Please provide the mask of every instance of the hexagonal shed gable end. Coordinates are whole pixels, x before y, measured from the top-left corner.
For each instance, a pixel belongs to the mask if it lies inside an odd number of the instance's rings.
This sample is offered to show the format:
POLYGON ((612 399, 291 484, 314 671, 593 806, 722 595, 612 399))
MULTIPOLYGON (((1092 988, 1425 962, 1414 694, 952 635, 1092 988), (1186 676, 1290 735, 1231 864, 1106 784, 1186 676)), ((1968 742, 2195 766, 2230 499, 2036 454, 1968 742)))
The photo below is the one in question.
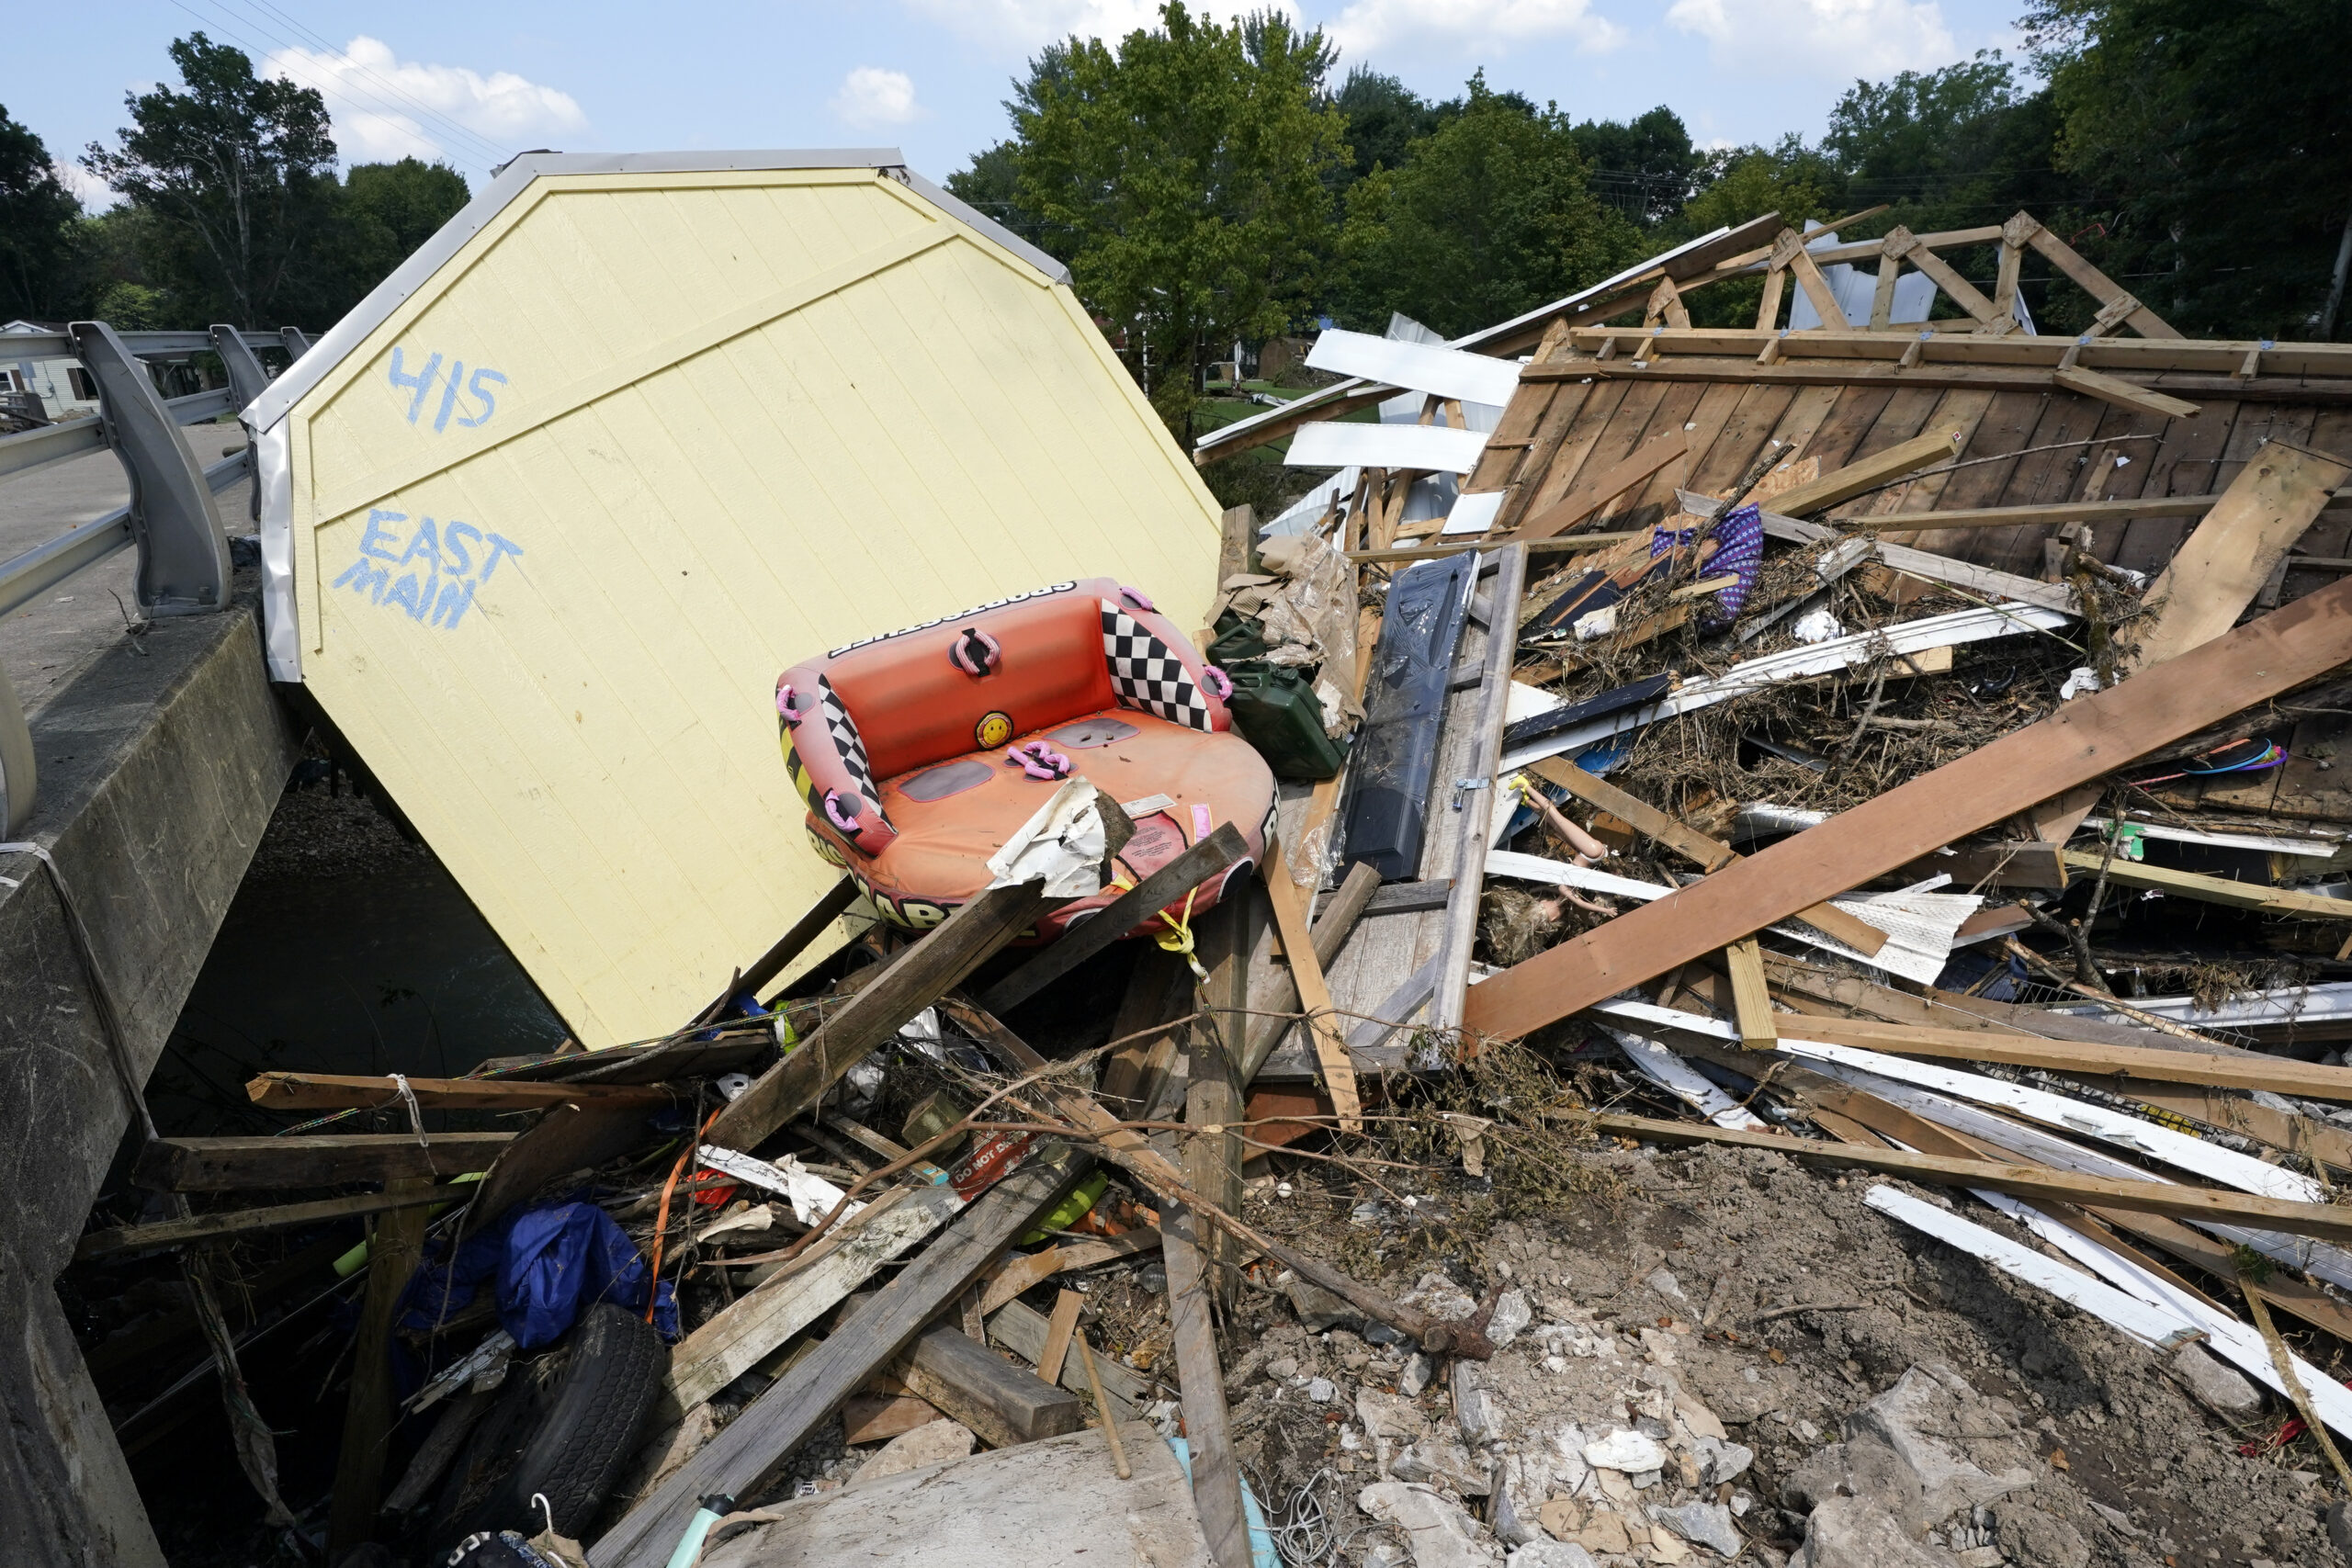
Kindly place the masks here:
POLYGON ((676 1029, 778 936, 838 874, 811 852, 777 746, 771 688, 778 671, 815 651, 1057 580, 1114 574, 1196 626, 1214 590, 1217 508, 1069 290, 1060 266, 879 152, 522 157, 247 411, 261 460, 272 673, 305 683, 585 1044, 602 1045, 676 1029))

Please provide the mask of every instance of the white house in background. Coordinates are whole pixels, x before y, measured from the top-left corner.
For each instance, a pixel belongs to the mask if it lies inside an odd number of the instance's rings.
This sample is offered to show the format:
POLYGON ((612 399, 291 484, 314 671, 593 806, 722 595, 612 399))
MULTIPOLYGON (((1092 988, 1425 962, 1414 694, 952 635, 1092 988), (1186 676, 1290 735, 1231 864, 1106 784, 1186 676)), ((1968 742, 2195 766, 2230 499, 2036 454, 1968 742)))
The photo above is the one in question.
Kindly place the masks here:
POLYGON ((99 402, 95 378, 75 358, 33 358, 11 352, 6 339, 13 335, 62 333, 65 324, 17 319, 0 323, 0 392, 28 392, 38 396, 51 420, 60 420, 97 413, 99 402))

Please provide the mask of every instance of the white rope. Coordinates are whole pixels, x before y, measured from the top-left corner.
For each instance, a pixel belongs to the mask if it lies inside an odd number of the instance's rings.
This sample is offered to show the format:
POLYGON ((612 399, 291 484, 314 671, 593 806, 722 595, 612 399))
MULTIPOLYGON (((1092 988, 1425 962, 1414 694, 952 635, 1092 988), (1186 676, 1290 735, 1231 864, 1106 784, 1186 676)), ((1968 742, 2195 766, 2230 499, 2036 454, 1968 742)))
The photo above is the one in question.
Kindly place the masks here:
POLYGON ((429 1140, 423 1125, 420 1105, 405 1076, 397 1072, 390 1075, 399 1095, 405 1103, 420 1147, 429 1149, 429 1140))

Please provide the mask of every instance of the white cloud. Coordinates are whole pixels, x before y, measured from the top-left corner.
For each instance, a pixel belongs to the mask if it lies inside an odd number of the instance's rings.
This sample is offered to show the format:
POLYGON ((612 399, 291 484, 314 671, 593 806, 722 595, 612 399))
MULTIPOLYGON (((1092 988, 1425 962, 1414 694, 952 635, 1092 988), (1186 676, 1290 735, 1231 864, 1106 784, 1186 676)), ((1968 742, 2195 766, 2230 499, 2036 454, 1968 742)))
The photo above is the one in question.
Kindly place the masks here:
POLYGON ((1346 54, 1359 60, 1409 40, 1473 52, 1544 39, 1569 37, 1583 49, 1599 53, 1618 46, 1626 37, 1622 28, 1592 12, 1589 0, 1353 0, 1329 26, 1329 32, 1346 54))
POLYGON ((1748 69, 1797 70, 1815 76, 1880 78, 1901 71, 1934 69, 1963 57, 1936 0, 1676 0, 1667 12, 1667 21, 1680 31, 1706 39, 1718 63, 1735 62, 1748 69))
MULTIPOLYGON (((905 0, 912 9, 972 39, 1026 55, 1047 44, 1074 35, 1116 40, 1139 28, 1155 28, 1161 23, 1159 0, 905 0)), ((1299 21, 1295 0, 1195 0, 1187 6, 1195 17, 1205 16, 1226 24, 1249 12, 1273 9, 1299 21)))
POLYGON ((912 79, 905 73, 862 65, 849 71, 831 105, 836 116, 846 124, 859 129, 904 125, 921 117, 912 79))
POLYGON ((119 197, 97 176, 77 164, 55 163, 51 166, 56 177, 77 199, 86 212, 98 213, 119 205, 119 197))
POLYGON ((347 162, 367 162, 413 156, 482 165, 486 156, 485 142, 503 156, 558 136, 587 130, 587 117, 571 96, 505 71, 484 75, 466 68, 398 60, 389 44, 361 34, 339 51, 288 49, 271 53, 262 66, 266 75, 287 75, 300 85, 317 87, 327 99, 338 148, 347 162))

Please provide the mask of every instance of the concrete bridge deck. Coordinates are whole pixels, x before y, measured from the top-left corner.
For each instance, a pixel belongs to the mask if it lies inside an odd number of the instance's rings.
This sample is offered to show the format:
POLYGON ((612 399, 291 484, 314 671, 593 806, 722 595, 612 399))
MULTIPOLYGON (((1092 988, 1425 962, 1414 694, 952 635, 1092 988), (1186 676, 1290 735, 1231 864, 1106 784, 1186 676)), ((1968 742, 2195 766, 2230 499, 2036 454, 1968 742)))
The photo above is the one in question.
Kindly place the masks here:
MULTIPOLYGON (((50 869, 31 852, 0 853, 0 1151, 8 1198, 0 1212, 0 1384, 7 1427, 0 1441, 0 1561, 12 1564, 162 1564, 162 1553, 52 1287, 133 1118, 132 1098, 153 1067, 292 767, 297 739, 264 674, 254 581, 244 572, 227 613, 162 620, 133 640, 108 587, 129 602, 134 554, 125 551, 0 622, 0 665, 25 700, 40 772, 40 803, 22 837, 48 851, 89 937, 86 959, 50 869), (108 1040, 99 987, 109 994, 120 1040, 108 1040)), ((119 461, 104 451, 0 482, 0 558, 123 503, 128 492, 119 461)), ((225 517, 243 516, 243 487, 220 498, 225 517)), ((215 428, 231 443, 232 426, 191 429, 200 454, 215 428)))

